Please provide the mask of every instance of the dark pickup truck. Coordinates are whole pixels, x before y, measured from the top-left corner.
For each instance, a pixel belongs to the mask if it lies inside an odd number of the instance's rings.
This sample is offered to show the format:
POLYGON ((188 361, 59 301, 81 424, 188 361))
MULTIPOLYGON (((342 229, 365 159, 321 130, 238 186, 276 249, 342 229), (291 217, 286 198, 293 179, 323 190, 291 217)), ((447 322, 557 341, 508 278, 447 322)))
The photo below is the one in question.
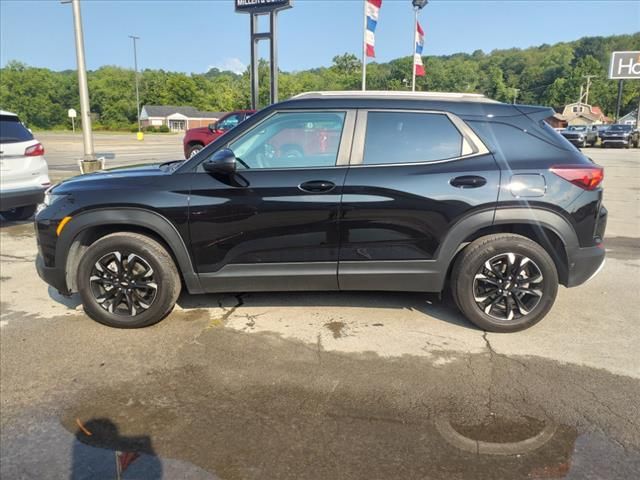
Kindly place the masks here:
POLYGON ((598 137, 598 133, 597 126, 594 125, 590 126, 570 126, 566 129, 560 132, 562 136, 566 138, 570 142, 577 147, 583 148, 587 146, 593 146, 597 143, 598 137))
POLYGON ((191 158, 207 145, 221 136, 227 131, 234 127, 255 113, 255 110, 239 110, 227 114, 218 121, 206 127, 198 127, 187 130, 183 142, 184 154, 186 159, 191 158))
POLYGON ((605 148, 611 146, 618 146, 626 148, 633 146, 637 148, 640 146, 640 134, 636 128, 632 125, 620 124, 616 124, 609 127, 606 131, 601 133, 602 148, 605 148))

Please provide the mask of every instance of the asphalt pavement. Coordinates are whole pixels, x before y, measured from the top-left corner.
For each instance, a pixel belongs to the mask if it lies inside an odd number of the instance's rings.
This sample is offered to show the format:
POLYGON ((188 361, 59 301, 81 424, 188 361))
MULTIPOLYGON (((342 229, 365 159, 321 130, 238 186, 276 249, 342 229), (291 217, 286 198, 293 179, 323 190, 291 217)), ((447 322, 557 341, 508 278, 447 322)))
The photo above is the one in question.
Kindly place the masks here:
MULTIPOLYGON (((33 262, 37 251, 31 223, 3 224, 0 230, 0 441, 2 478, 116 478, 116 467, 126 470, 121 478, 312 478, 361 479, 416 478, 468 479, 524 478, 628 479, 640 476, 640 310, 640 150, 585 149, 585 153, 606 168, 605 201, 610 216, 605 243, 608 255, 605 269, 588 284, 572 289, 561 288, 553 310, 541 323, 523 332, 501 335, 484 333, 465 320, 446 297, 409 293, 262 293, 192 296, 183 294, 174 312, 160 324, 141 330, 115 330, 95 323, 84 315, 76 297, 64 299, 37 278, 33 262)), ((98 150, 108 144, 122 162, 166 160, 181 151, 178 136, 160 136, 143 146, 109 136, 97 137, 98 150), (152 154, 150 159, 133 146, 152 154)), ((70 149, 66 137, 40 135, 55 176, 66 176, 72 169, 60 153, 70 149)))

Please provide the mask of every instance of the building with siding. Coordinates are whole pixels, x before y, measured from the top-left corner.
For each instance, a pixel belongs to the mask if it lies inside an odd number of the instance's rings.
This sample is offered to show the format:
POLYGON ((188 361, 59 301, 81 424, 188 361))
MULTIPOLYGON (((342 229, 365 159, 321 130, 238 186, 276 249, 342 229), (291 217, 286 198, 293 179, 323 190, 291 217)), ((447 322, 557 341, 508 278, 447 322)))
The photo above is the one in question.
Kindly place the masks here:
POLYGON ((223 116, 225 112, 206 112, 200 111, 191 106, 168 106, 146 105, 142 107, 140 118, 142 127, 159 127, 166 124, 170 131, 176 132, 185 131, 191 128, 206 126, 216 121, 223 116))

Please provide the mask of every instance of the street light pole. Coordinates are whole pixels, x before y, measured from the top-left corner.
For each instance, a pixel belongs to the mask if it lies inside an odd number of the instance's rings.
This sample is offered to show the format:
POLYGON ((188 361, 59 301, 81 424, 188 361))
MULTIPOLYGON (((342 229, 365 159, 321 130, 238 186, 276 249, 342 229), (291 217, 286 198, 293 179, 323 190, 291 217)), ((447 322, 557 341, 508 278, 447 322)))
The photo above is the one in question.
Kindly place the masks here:
POLYGON ((135 82, 136 100, 137 116, 138 128, 138 132, 141 132, 140 112, 139 89, 138 80, 137 54, 136 41, 140 39, 140 37, 132 35, 129 35, 133 42, 134 60, 135 82))
POLYGON ((71 0, 74 22, 74 29, 76 50, 79 90, 83 139, 84 150, 83 167, 83 171, 92 171, 98 168, 93 143, 88 87, 85 57, 82 22, 80 4, 80 0, 71 0))

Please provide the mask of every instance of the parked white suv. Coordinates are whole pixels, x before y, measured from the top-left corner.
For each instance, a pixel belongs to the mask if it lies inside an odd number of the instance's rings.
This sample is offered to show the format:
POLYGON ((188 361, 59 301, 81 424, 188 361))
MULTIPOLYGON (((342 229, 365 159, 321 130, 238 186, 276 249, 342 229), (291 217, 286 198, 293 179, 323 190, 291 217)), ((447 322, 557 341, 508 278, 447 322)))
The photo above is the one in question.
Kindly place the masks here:
POLYGON ((28 219, 32 216, 38 206, 43 200, 45 190, 50 186, 47 163, 44 157, 44 147, 34 138, 32 134, 22 123, 16 114, 0 110, 0 214, 6 219, 11 221, 28 219))

